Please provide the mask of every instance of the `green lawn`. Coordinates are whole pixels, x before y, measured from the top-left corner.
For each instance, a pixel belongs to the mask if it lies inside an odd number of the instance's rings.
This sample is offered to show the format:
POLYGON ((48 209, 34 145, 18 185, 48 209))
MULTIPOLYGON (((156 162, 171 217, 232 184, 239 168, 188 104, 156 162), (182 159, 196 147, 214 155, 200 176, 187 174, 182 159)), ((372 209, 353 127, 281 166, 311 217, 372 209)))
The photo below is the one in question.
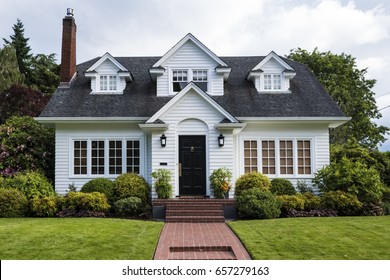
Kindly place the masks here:
POLYGON ((45 260, 79 260, 83 259, 94 260, 135 260, 139 259, 143 260, 152 259, 163 223, 147 221, 143 221, 119 219, 77 218, 49 218, 45 219, 35 218, 22 218, 12 219, 0 218, 0 260, 11 259, 22 260, 26 259, 45 260))
POLYGON ((390 260, 390 216, 384 216, 382 217, 352 217, 318 218, 299 218, 264 220, 257 220, 235 221, 228 224, 239 237, 249 252, 253 259, 280 260, 390 260))

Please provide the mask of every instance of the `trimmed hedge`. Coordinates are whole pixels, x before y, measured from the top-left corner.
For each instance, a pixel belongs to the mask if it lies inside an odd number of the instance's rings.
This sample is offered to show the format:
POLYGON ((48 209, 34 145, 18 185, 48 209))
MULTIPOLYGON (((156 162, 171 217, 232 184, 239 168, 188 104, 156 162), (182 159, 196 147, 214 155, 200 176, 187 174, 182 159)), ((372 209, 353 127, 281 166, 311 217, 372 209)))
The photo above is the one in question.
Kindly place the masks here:
POLYGON ((63 198, 61 202, 62 204, 62 210, 72 210, 76 212, 84 211, 105 212, 109 210, 110 206, 107 201, 107 199, 105 195, 101 193, 97 192, 88 193, 76 192, 68 192, 63 198))
POLYGON ((19 217, 23 217, 27 213, 28 209, 28 202, 26 196, 20 191, 16 189, 4 188, 0 188, 0 217, 6 218, 19 217))
POLYGON ((277 198, 280 202, 281 204, 282 212, 285 213, 289 210, 293 209, 296 210, 304 210, 305 206, 305 198, 304 196, 300 194, 295 194, 297 195, 285 195, 277 196, 277 198))
POLYGON ((280 211, 281 204, 274 194, 268 191, 264 191, 258 188, 251 188, 253 189, 243 190, 240 194, 236 199, 237 209, 239 213, 242 218, 248 218, 269 219, 276 218, 280 216, 281 210, 280 211))
POLYGON ((271 185, 270 190, 273 194, 278 195, 295 195, 297 192, 292 184, 289 180, 282 178, 276 178, 271 181, 271 185))
POLYGON ((117 199, 121 199, 129 197, 139 197, 145 205, 149 202, 149 186, 145 179, 139 175, 134 173, 127 173, 119 176, 115 179, 114 184, 114 194, 117 199))
POLYGON ((271 183, 271 182, 268 177, 264 175, 261 173, 255 172, 251 172, 253 173, 247 173, 241 176, 236 180, 235 189, 235 195, 238 196, 245 190, 248 190, 254 188, 259 189, 264 191, 268 191, 270 189, 271 183))
POLYGON ((59 200, 57 196, 53 195, 52 196, 40 197, 42 198, 37 197, 33 198, 30 202, 30 206, 32 214, 33 215, 39 217, 53 217, 55 216, 58 209, 59 200))
POLYGON ((338 211, 338 215, 343 216, 350 216, 359 215, 363 205, 359 200, 356 195, 355 195, 338 190, 339 191, 331 191, 323 194, 321 198, 321 202, 324 208, 333 209, 338 211))

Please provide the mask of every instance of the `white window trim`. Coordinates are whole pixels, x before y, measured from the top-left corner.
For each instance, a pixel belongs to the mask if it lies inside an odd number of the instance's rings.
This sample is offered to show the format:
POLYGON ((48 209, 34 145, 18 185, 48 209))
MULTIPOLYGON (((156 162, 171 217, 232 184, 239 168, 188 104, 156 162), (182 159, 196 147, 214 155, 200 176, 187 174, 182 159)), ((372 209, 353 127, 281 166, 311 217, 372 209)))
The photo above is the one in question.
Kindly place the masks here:
POLYGON ((207 89, 206 93, 210 94, 211 90, 211 71, 213 70, 207 67, 193 67, 191 68, 170 68, 169 71, 169 95, 175 95, 179 92, 174 92, 173 89, 173 71, 187 71, 187 83, 193 81, 193 71, 207 71, 207 89))
POLYGON ((268 72, 264 72, 256 79, 258 79, 259 87, 259 93, 269 93, 288 94, 292 92, 290 90, 285 88, 286 82, 286 78, 283 73, 268 72), (274 89, 274 75, 280 75, 281 79, 281 89, 274 89), (265 89, 265 75, 271 75, 271 85, 272 85, 271 89, 265 89))
POLYGON ((257 141, 257 150, 258 160, 257 171, 262 173, 263 164, 262 161, 262 141, 275 141, 275 174, 263 174, 272 179, 276 178, 295 179, 310 179, 314 177, 315 172, 314 168, 315 164, 316 156, 314 152, 315 140, 313 137, 274 137, 276 138, 268 137, 246 137, 241 139, 240 144, 241 148, 240 149, 240 166, 241 174, 245 174, 244 148, 244 141, 257 141), (298 174, 297 140, 310 141, 311 163, 311 174, 298 174), (293 174, 280 174, 280 141, 293 141, 293 174))
POLYGON ((124 92, 119 89, 120 87, 120 79, 121 79, 117 73, 102 73, 100 74, 96 74, 95 79, 95 90, 90 93, 93 94, 121 94, 124 92), (100 87, 100 78, 103 76, 107 76, 107 90, 101 90, 100 87), (109 89, 110 81, 110 76, 115 76, 116 78, 116 90, 111 90, 109 89))
POLYGON ((69 138, 69 179, 90 179, 102 177, 110 179, 114 179, 121 174, 109 174, 109 141, 122 141, 122 174, 127 172, 127 141, 139 141, 140 148, 139 161, 139 175, 144 176, 145 174, 145 162, 147 161, 145 153, 144 139, 141 137, 78 137, 73 138, 69 138), (74 141, 87 141, 87 174, 74 174, 74 141), (104 174, 92 174, 92 141, 105 141, 104 160, 104 174))

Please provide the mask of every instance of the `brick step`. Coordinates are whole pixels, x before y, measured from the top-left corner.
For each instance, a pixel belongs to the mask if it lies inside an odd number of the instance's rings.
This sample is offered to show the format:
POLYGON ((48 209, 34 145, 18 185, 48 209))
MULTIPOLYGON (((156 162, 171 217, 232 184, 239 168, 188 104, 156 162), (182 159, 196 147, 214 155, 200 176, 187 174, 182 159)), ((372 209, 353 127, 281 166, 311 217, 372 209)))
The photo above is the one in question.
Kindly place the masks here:
POLYGON ((222 210, 224 206, 220 205, 213 204, 211 205, 172 205, 167 205, 166 208, 168 210, 183 210, 181 209, 190 210, 195 210, 193 211, 200 210, 222 210))
POLYGON ((193 210, 187 209, 175 209, 173 210, 170 209, 166 210, 166 215, 167 217, 172 216, 220 216, 224 217, 224 211, 221 209, 212 210, 206 209, 197 209, 193 210))
POLYGON ((225 218, 222 216, 166 216, 166 222, 225 222, 225 218))

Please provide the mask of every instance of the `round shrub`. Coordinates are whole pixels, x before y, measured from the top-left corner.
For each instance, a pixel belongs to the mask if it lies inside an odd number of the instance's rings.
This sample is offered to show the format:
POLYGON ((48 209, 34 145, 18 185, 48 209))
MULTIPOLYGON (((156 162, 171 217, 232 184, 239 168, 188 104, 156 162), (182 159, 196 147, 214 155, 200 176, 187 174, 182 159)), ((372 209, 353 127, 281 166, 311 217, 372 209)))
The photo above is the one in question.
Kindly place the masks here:
POLYGON ((329 191, 331 192, 324 193, 321 198, 321 202, 324 208, 334 209, 338 211, 338 215, 343 216, 349 216, 358 215, 363 205, 358 199, 357 196, 352 194, 341 191, 329 191))
POLYGON ((114 205, 114 210, 117 215, 123 217, 135 217, 142 213, 144 209, 142 200, 140 198, 136 197, 126 197, 128 198, 121 199, 115 202, 114 205))
POLYGON ((238 196, 240 195, 242 191, 254 188, 256 188, 264 191, 268 191, 271 185, 271 183, 268 177, 260 173, 256 172, 251 172, 253 173, 247 173, 241 176, 236 180, 235 189, 235 195, 238 196))
POLYGON ((59 201, 58 202, 58 197, 54 195, 50 196, 42 197, 41 198, 37 197, 33 198, 30 202, 31 206, 31 211, 34 216, 41 217, 53 217, 55 216, 58 209, 58 205, 59 201))
POLYGON ((89 181, 85 184, 82 187, 80 191, 85 193, 98 192, 105 194, 109 202, 112 203, 114 199, 114 184, 111 180, 104 178, 97 178, 89 181))
POLYGON ((298 194, 294 195, 285 195, 277 196, 277 199, 280 201, 282 210, 284 210, 282 212, 286 213, 287 211, 292 209, 302 211, 300 210, 304 210, 305 203, 305 199, 303 195, 301 194, 298 194))
POLYGON ((27 213, 28 209, 28 202, 26 196, 20 191, 16 189, 0 188, 0 217, 4 217, 8 218, 15 217, 23 217, 27 213))
POLYGON ((149 199, 149 186, 145 179, 139 175, 134 173, 127 173, 119 176, 115 179, 114 184, 114 193, 117 199, 120 199, 128 197, 137 197, 141 199, 144 203, 148 203, 149 199))
POLYGON ((236 199, 237 207, 239 213, 242 218, 249 218, 270 219, 279 217, 281 212, 280 209, 281 204, 278 200, 275 195, 274 195, 268 191, 264 191, 258 188, 251 188, 253 189, 243 190, 241 193, 236 199))
POLYGON ((29 171, 25 173, 19 173, 13 177, 6 178, 3 184, 7 187, 14 188, 19 190, 23 192, 26 196, 28 200, 37 197, 43 197, 53 195, 55 194, 54 189, 52 185, 48 180, 42 173, 34 171, 29 171))
POLYGON ((86 211, 105 212, 109 210, 110 206, 107 201, 106 197, 103 193, 95 192, 90 193, 74 192, 68 192, 64 197, 62 204, 62 210, 72 210, 77 212, 82 211, 86 211))
POLYGON ((276 178, 271 181, 271 185, 270 190, 273 194, 278 195, 294 195, 297 193, 294 187, 290 181, 286 179, 280 178, 276 178))

